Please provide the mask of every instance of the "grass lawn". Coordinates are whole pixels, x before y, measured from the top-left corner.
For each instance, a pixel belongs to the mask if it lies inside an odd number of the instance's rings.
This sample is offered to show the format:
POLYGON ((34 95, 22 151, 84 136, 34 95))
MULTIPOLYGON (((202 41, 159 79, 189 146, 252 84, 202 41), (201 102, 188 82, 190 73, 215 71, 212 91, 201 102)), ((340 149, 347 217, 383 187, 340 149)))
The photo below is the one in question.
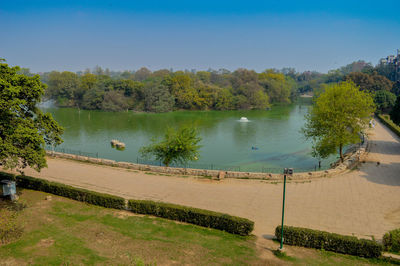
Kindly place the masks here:
MULTIPOLYGON (((253 265, 263 265, 267 264, 280 265, 292 264, 299 265, 354 265, 387 264, 380 260, 370 260, 349 256, 303 248, 287 247, 287 255, 275 256, 270 249, 260 247, 255 236, 243 237, 219 231, 157 218, 134 215, 129 212, 102 208, 52 195, 52 200, 45 200, 47 193, 28 190, 23 190, 21 195, 20 202, 25 202, 28 207, 21 211, 17 217, 18 223, 23 225, 24 230, 22 236, 11 243, 0 245, 0 265, 24 265, 28 264, 45 265, 75 264, 104 265, 151 265, 180 264, 213 265, 219 264, 232 265, 248 264, 253 265)), ((0 211, 4 206, 0 204, 0 211)))

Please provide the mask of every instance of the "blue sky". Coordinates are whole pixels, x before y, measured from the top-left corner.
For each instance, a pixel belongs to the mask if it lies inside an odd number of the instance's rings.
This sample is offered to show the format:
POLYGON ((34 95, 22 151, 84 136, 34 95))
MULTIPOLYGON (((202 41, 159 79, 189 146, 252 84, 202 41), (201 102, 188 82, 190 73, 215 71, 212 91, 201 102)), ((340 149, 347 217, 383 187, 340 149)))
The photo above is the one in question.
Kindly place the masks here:
POLYGON ((325 72, 360 59, 376 64, 379 58, 395 53, 400 46, 400 1, 350 1, 234 1, 208 1, 81 1, 40 1, 0 0, 0 17, 1 25, 0 58, 5 58, 10 65, 18 65, 29 68, 33 71, 67 70, 75 71, 98 65, 115 70, 134 70, 144 66, 153 70, 164 68, 200 70, 226 68, 232 70, 243 67, 260 71, 270 68, 295 67, 297 71, 314 70, 325 72))

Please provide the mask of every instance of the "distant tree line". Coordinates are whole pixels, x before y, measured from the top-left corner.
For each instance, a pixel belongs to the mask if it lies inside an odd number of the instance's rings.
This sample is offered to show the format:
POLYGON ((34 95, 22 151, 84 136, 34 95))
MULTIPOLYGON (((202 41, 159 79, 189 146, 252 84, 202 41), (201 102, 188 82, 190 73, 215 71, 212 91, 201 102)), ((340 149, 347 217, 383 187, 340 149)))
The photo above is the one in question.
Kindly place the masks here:
POLYGON ((92 110, 106 110, 113 111, 130 110, 152 112, 165 112, 178 109, 193 110, 222 110, 245 109, 267 109, 271 103, 289 103, 297 91, 296 82, 289 76, 271 69, 261 73, 241 68, 231 73, 227 70, 190 72, 179 71, 175 72, 165 69, 152 72, 146 68, 142 68, 135 72, 131 71, 117 72, 104 71, 100 68, 96 68, 93 72, 87 71, 80 73, 75 73, 66 71, 62 72, 55 71, 42 74, 42 79, 48 86, 46 97, 55 100, 58 105, 64 107, 77 107, 92 110))
MULTIPOLYGON (((82 109, 116 111, 129 110, 149 112, 164 112, 181 109, 190 110, 226 110, 249 109, 265 109, 276 103, 291 103, 298 95, 306 93, 317 95, 324 91, 327 85, 344 81, 352 80, 362 90, 372 93, 379 112, 389 112, 394 106, 397 97, 400 93, 400 81, 396 79, 395 69, 387 65, 380 65, 374 66, 363 61, 357 61, 324 74, 314 71, 296 72, 294 68, 271 69, 258 73, 252 70, 240 69, 232 72, 226 69, 201 71, 174 71, 166 69, 152 71, 144 67, 136 71, 111 71, 97 66, 92 70, 88 69, 74 73, 66 71, 62 72, 53 71, 41 74, 42 81, 48 85, 46 95, 47 99, 54 99, 59 107, 77 107, 82 109)), ((29 69, 22 68, 21 72, 30 76, 29 69)))

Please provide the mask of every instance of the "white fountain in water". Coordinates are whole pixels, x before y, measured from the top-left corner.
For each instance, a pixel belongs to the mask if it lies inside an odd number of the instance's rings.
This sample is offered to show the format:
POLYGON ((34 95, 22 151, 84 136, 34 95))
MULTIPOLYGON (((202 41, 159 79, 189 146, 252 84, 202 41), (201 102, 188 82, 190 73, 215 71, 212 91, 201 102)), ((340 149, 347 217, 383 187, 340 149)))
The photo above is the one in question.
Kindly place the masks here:
POLYGON ((249 122, 249 120, 245 117, 241 117, 239 121, 240 122, 249 122))

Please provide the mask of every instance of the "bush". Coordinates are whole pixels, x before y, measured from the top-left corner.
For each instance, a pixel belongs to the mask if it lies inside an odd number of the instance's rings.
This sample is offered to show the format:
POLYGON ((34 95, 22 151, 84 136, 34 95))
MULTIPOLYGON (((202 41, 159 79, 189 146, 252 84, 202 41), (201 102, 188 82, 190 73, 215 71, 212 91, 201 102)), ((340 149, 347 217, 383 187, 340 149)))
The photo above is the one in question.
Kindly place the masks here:
POLYGON ((400 252, 400 229, 396 229, 391 231, 390 231, 383 236, 383 241, 384 249, 387 251, 396 252, 400 252))
POLYGON ((27 176, 15 176, 5 173, 1 173, 0 177, 6 177, 15 180, 18 186, 24 188, 41 191, 65 197, 84 202, 95 205, 102 206, 108 208, 125 209, 125 201, 123 198, 111 195, 99 193, 77 188, 70 186, 54 182, 47 181, 42 179, 35 178, 27 176))
MULTIPOLYGON (((175 220, 221 230, 231 233, 241 235, 249 235, 254 227, 254 222, 247 219, 210 211, 177 205, 150 201, 138 200, 128 200, 128 208, 135 213, 152 215, 168 219, 175 220)), ((85 190, 54 182, 44 180, 27 176, 15 176, 11 174, 0 172, 0 179, 7 179, 16 180, 17 186, 29 189, 42 191, 80 201, 109 208, 121 209, 125 209, 125 200, 119 197, 85 190)))
POLYGON ((152 215, 164 218, 193 224, 206 227, 222 230, 231 233, 241 235, 249 235, 254 227, 254 222, 247 219, 228 215, 211 211, 171 204, 164 203, 142 200, 128 200, 128 206, 131 211, 135 213, 152 215))
POLYGON ((393 131, 396 135, 400 137, 400 127, 395 124, 388 116, 389 115, 384 115, 378 114, 377 116, 382 123, 384 124, 393 131))
MULTIPOLYGON (((327 232, 298 227, 284 226, 284 243, 290 245, 301 246, 309 248, 323 249, 329 251, 363 257, 372 258, 381 257, 382 246, 374 241, 363 239, 359 239, 352 236, 346 236, 327 232)), ((275 235, 279 240, 281 236, 281 226, 277 226, 275 231, 275 235)))

